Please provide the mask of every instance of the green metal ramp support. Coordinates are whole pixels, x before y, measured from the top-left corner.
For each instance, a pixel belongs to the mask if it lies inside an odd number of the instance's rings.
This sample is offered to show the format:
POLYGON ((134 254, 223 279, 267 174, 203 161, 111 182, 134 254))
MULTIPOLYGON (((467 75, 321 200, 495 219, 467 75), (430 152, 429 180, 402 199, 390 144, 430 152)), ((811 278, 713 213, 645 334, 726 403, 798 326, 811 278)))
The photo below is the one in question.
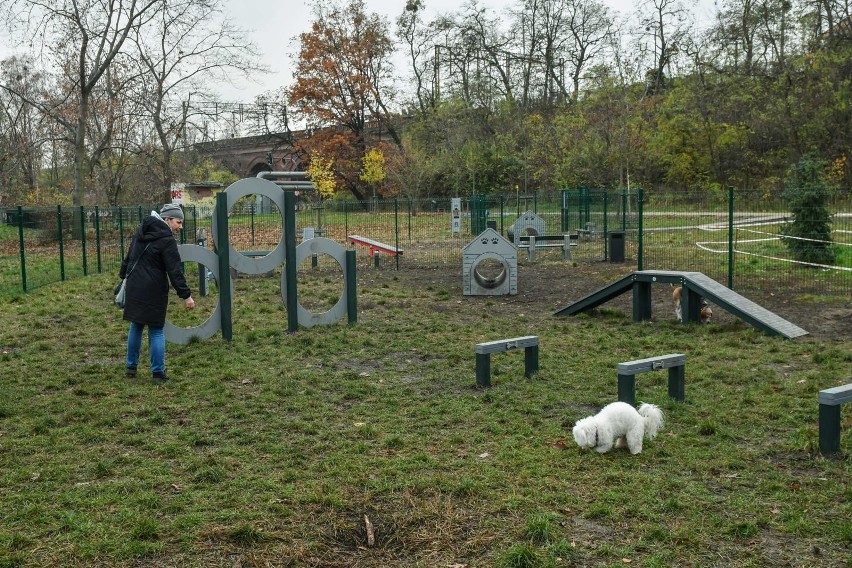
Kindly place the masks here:
POLYGON ((634 280, 633 273, 618 281, 602 288, 554 313, 557 316, 569 316, 593 309, 614 298, 619 296, 632 288, 634 280))
POLYGON ((555 312, 557 316, 574 315, 594 308, 630 290, 633 290, 633 319, 640 322, 651 318, 651 286, 655 283, 668 283, 684 287, 686 293, 683 298, 684 323, 698 321, 698 314, 700 307, 698 299, 702 296, 716 305, 755 327, 771 335, 781 335, 789 339, 807 335, 807 331, 786 320, 699 272, 659 271, 635 271, 618 281, 599 290, 555 312))

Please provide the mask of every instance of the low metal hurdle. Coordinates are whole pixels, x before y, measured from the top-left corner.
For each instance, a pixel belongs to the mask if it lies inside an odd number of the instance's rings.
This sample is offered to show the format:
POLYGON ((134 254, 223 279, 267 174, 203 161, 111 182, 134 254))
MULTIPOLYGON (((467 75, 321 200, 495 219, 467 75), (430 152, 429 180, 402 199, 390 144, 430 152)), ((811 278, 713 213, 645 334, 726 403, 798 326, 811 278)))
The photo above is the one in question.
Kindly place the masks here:
POLYGON ((479 386, 490 387, 490 355, 493 353, 525 348, 525 377, 530 378, 539 368, 539 336, 526 336, 515 338, 499 340, 476 344, 475 348, 476 358, 476 381, 479 386))
POLYGON ((669 354, 666 355, 631 361, 618 364, 618 400, 634 405, 636 404, 635 375, 640 373, 665 369, 669 370, 668 390, 669 396, 679 401, 685 401, 685 388, 684 384, 685 374, 685 354, 669 354))

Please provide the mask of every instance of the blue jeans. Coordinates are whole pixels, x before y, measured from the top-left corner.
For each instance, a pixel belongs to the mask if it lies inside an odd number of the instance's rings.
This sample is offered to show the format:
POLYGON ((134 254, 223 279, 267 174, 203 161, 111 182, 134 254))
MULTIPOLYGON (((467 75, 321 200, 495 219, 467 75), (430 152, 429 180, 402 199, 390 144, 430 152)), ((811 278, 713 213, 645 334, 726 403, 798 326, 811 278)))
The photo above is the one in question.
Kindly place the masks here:
MULTIPOLYGON (((165 373, 165 340, 163 327, 148 326, 150 361, 151 373, 165 373)), ((127 348, 126 367, 136 368, 138 365, 143 333, 145 325, 131 322, 127 342, 127 348)))

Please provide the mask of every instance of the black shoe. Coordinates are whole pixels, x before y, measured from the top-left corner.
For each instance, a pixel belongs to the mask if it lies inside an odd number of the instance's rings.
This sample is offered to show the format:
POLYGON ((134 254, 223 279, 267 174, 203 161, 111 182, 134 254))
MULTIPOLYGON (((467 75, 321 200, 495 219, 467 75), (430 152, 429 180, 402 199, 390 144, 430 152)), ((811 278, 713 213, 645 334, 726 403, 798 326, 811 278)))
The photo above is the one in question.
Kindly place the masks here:
POLYGON ((135 377, 137 374, 137 368, 128 366, 127 368, 126 366, 126 377, 135 377))
POLYGON ((168 381, 169 381, 169 377, 164 374, 166 373, 153 373, 152 378, 152 382, 164 383, 168 381))

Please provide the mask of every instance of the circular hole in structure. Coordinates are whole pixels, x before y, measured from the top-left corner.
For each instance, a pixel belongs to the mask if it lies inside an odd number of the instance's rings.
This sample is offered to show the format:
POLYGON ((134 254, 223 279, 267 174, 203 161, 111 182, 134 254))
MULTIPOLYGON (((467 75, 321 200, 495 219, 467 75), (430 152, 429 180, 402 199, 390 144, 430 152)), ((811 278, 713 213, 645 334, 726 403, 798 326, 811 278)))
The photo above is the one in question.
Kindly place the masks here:
MULTIPOLYGON (((228 229, 225 238, 229 252, 229 267, 237 272, 252 275, 257 275, 267 273, 284 263, 285 251, 281 226, 282 213, 285 209, 286 195, 273 182, 260 178, 245 178, 233 183, 225 190, 224 194, 227 211, 221 211, 218 206, 212 219, 212 234, 214 241, 222 240, 225 229, 219 226, 219 216, 227 213, 228 229), (280 240, 271 248, 276 236, 280 240), (274 215, 270 202, 278 212, 274 215), (241 252, 240 248, 247 252, 241 252)), ((224 243, 217 243, 224 248, 224 243)))
POLYGON ((261 258, 267 255, 277 247, 282 238, 283 230, 283 215, 276 203, 267 196, 253 193, 238 198, 229 211, 228 226, 228 232, 229 242, 236 251, 253 258, 261 258))
POLYGON ((169 288, 169 301, 167 318, 174 326, 182 328, 193 328, 201 325, 211 317, 218 304, 219 296, 219 288, 218 283, 211 270, 203 264, 195 262, 184 262, 184 276, 191 291, 195 306, 193 310, 186 309, 184 300, 177 296, 173 288, 169 288))
POLYGON ((190 281, 195 276, 197 284, 202 275, 209 282, 209 272, 217 279, 219 275, 218 266, 219 258, 207 248, 195 245, 182 244, 178 246, 178 251, 183 262, 183 270, 189 279, 187 283, 193 295, 196 310, 187 310, 185 301, 178 298, 169 290, 169 301, 171 305, 164 327, 165 340, 169 343, 188 344, 195 340, 205 340, 221 329, 221 305, 217 288, 208 288, 210 297, 202 296, 200 284, 195 287, 190 281))
POLYGON ((297 271, 297 279, 298 301, 303 308, 314 314, 324 313, 333 308, 338 302, 344 292, 344 272, 337 260, 328 254, 319 253, 314 256, 310 255, 299 264, 297 271))
POLYGON ((532 227, 528 227, 524 229, 523 235, 526 236, 538 236, 538 231, 532 227))
POLYGON ((484 288, 491 289, 496 288, 503 284, 507 276, 506 266, 501 262, 492 258, 487 258, 477 263, 474 269, 474 277, 477 283, 484 288))

